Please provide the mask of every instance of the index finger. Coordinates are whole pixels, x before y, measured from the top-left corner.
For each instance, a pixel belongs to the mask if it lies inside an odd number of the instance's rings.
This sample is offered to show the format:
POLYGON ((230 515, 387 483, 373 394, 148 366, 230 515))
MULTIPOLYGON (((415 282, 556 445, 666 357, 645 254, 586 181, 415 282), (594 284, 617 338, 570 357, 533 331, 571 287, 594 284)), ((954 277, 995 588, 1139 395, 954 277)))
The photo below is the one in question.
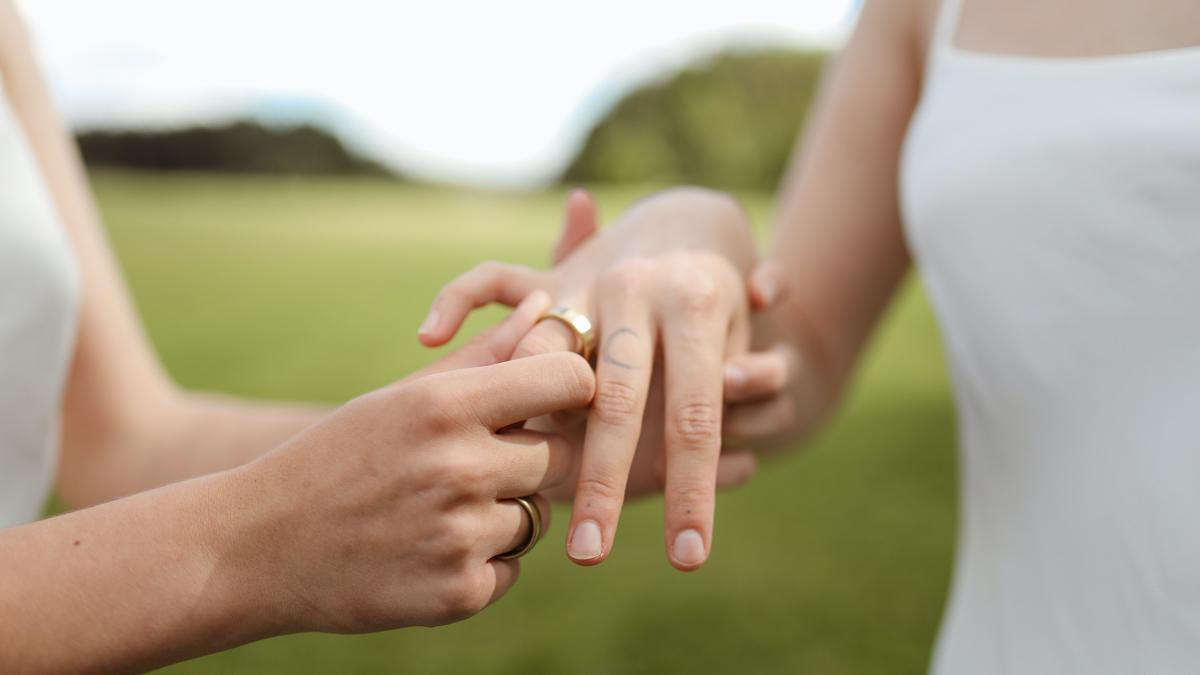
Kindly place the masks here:
POLYGON ((434 376, 439 379, 438 388, 451 394, 450 404, 465 407, 482 425, 493 431, 533 418, 559 411, 585 407, 591 400, 594 392, 595 378, 589 365, 579 355, 559 352, 486 366, 453 371, 434 376))

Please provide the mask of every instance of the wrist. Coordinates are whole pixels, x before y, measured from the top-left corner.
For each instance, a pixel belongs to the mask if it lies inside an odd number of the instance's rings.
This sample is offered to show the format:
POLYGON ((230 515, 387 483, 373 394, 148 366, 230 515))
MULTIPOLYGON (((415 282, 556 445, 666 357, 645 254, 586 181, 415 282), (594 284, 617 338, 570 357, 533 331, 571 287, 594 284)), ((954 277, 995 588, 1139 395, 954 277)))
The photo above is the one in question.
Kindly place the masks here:
POLYGON ((286 531, 286 520, 292 511, 278 491, 271 489, 271 483, 259 461, 248 465, 203 478, 203 511, 207 516, 202 530, 212 562, 208 587, 211 591, 212 614, 233 645, 243 644, 267 637, 304 630, 297 620, 285 580, 286 570, 280 563, 287 555, 281 553, 282 542, 279 533, 286 531))
POLYGON ((738 201, 730 195, 712 190, 694 187, 678 187, 659 192, 634 206, 613 228, 618 234, 615 238, 624 249, 637 253, 659 253, 676 250, 703 250, 719 254, 726 258, 744 274, 750 274, 757 259, 754 237, 749 217, 738 201))

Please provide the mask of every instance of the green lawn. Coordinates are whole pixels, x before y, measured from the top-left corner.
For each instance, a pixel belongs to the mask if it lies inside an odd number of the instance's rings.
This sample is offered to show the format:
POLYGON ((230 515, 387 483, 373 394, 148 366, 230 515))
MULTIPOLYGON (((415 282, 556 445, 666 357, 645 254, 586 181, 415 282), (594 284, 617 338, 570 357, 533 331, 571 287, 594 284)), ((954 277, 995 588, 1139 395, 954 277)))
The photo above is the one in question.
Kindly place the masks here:
MULTIPOLYGON (((832 425, 809 447, 767 465, 747 488, 721 495, 713 558, 701 572, 685 575, 670 569, 663 555, 660 500, 646 500, 626 510, 613 558, 599 568, 577 568, 564 558, 561 526, 525 561, 522 580, 510 595, 483 615, 448 628, 407 630, 366 636, 301 635, 269 640, 172 668, 175 673, 594 673, 917 673, 925 669, 948 583, 956 518, 953 420, 935 327, 922 293, 911 283, 888 318, 847 404, 832 425)), ((150 333, 173 376, 190 387, 275 398, 338 401, 391 381, 435 357, 415 341, 415 330, 435 290, 459 272, 485 257, 542 265, 559 221, 563 194, 457 192, 369 179, 165 177, 101 172, 94 181, 108 226, 150 333)), ((649 188, 598 189, 604 216, 612 217, 649 188)), ((761 224, 770 208, 767 196, 746 195, 746 202, 761 224)), ((500 315, 494 310, 470 324, 473 332, 500 315)))

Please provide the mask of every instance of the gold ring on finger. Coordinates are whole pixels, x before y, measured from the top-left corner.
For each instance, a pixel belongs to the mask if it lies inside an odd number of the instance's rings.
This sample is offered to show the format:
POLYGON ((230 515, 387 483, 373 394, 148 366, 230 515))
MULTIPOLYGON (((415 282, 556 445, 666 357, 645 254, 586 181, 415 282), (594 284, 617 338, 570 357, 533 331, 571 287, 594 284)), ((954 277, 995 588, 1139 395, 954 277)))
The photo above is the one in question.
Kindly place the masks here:
POLYGON ((535 547, 542 535, 542 516, 539 508, 534 500, 528 497, 516 497, 511 500, 521 506, 530 520, 529 535, 523 543, 512 550, 496 557, 500 560, 514 560, 520 558, 530 552, 535 547))
POLYGON ((576 337, 578 351, 585 359, 590 360, 596 346, 597 340, 593 322, 584 314, 568 307, 562 306, 554 306, 549 309, 539 318, 539 322, 543 320, 551 319, 559 322, 566 326, 576 337))

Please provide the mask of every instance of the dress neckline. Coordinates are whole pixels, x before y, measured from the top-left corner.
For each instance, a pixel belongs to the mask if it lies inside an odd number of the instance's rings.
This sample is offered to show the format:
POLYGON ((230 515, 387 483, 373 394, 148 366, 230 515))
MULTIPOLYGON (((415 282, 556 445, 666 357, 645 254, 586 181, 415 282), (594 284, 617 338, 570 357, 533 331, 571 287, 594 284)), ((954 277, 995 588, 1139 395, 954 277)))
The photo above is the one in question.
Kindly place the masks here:
POLYGON ((953 60, 991 65, 1028 68, 1066 69, 1124 68, 1131 67, 1159 66, 1179 62, 1192 63, 1200 60, 1200 45, 1109 54, 1093 56, 1067 57, 1052 57, 967 49, 959 47, 950 42, 942 42, 935 47, 939 56, 953 60))

